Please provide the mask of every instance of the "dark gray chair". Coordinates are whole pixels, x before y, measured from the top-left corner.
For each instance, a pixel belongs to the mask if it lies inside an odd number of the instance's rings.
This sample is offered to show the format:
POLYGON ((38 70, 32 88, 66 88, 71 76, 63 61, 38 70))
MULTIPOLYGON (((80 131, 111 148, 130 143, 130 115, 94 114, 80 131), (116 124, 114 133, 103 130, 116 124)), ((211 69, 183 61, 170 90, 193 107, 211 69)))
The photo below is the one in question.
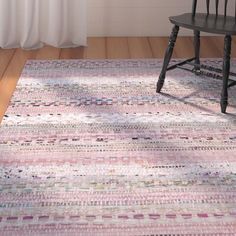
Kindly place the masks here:
POLYGON ((219 14, 219 0, 215 0, 215 9, 214 14, 210 14, 210 0, 206 0, 206 13, 197 13, 197 4, 198 0, 193 0, 192 12, 183 14, 178 16, 174 16, 169 18, 170 22, 174 25, 170 38, 168 47, 166 52, 162 69, 159 78, 157 85, 157 92, 159 93, 163 87, 167 71, 172 70, 176 68, 181 68, 193 72, 197 75, 205 74, 211 77, 223 79, 223 86, 221 96, 221 112, 226 114, 226 110, 228 103, 228 88, 232 86, 236 85, 235 81, 230 79, 229 76, 236 76, 235 73, 230 72, 230 63, 231 45, 232 35, 236 35, 236 6, 235 8, 235 16, 229 16, 227 11, 228 5, 228 0, 224 0, 224 14, 219 14), (224 48, 223 69, 216 68, 208 65, 204 65, 200 63, 200 32, 205 32, 217 34, 225 35, 224 48), (173 51, 180 27, 191 29, 194 31, 194 39, 195 57, 186 60, 177 64, 173 65, 169 67, 169 63, 171 59, 173 51), (191 70, 182 66, 186 64, 192 65, 193 69, 191 70))

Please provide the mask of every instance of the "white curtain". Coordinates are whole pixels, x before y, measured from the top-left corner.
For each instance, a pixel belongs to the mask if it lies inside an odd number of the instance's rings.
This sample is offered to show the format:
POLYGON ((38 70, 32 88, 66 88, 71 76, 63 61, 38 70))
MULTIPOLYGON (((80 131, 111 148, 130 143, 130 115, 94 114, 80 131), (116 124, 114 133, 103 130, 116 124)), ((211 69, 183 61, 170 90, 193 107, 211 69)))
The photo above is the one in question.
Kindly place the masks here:
POLYGON ((43 46, 43 44, 48 44, 57 47, 68 47, 85 46, 86 44, 87 29, 86 18, 86 0, 0 0, 0 47, 5 48, 13 48, 17 47, 28 48, 38 48, 43 46))

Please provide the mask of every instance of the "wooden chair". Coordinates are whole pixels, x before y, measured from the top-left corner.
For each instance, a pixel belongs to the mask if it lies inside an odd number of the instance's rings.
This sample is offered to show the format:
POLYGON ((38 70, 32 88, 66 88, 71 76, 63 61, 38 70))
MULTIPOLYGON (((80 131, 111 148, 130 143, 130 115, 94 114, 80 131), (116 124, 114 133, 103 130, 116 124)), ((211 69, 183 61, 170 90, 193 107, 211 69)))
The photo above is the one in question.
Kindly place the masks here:
POLYGON ((235 16, 228 16, 228 0, 224 0, 224 14, 219 14, 219 0, 215 0, 215 10, 214 14, 210 14, 210 0, 206 0, 206 13, 197 13, 197 0, 193 0, 192 12, 169 18, 170 22, 174 25, 170 38, 168 47, 166 52, 162 69, 159 78, 157 85, 157 92, 159 93, 163 87, 167 71, 172 70, 176 68, 181 68, 193 72, 197 75, 205 74, 211 77, 223 79, 223 86, 221 96, 221 112, 226 114, 226 110, 228 103, 228 88, 232 86, 236 85, 236 82, 230 79, 229 76, 236 76, 236 74, 230 72, 230 63, 231 45, 232 35, 236 35, 236 6, 235 8, 235 16), (204 65, 200 63, 200 31, 209 33, 220 34, 225 35, 224 48, 223 69, 216 68, 208 65, 204 65), (172 56, 173 51, 180 27, 191 29, 194 31, 194 39, 195 57, 191 58, 179 63, 172 66, 168 67, 172 56), (194 69, 190 70, 182 66, 186 64, 192 65, 194 69))

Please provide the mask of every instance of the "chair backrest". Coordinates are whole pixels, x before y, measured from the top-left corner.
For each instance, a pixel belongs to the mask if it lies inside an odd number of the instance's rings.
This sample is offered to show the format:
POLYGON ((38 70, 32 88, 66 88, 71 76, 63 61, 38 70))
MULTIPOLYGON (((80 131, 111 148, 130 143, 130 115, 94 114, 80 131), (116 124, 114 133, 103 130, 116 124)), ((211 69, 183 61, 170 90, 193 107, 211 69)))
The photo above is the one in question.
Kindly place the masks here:
MULTIPOLYGON (((210 10, 210 4, 211 0, 205 0, 206 2, 206 10, 207 14, 211 14, 215 14, 216 16, 217 17, 219 13, 219 0, 214 0, 215 2, 215 11, 214 11, 211 13, 210 10)), ((192 14, 194 17, 196 13, 198 0, 193 0, 192 10, 192 14)), ((224 16, 226 17, 228 13, 228 2, 230 1, 226 0, 221 0, 222 2, 224 1, 224 16)), ((236 17, 236 0, 235 2, 235 19, 236 17)))

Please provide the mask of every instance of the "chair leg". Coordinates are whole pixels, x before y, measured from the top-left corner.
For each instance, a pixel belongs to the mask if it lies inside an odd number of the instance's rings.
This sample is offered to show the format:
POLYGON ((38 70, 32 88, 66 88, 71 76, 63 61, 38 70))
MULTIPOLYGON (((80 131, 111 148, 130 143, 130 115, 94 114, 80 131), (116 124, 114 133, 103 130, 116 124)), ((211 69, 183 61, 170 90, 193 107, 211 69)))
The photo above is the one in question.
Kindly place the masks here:
POLYGON ((194 33, 194 42, 195 58, 196 56, 195 62, 194 71, 196 75, 199 75, 200 71, 200 31, 195 30, 194 33))
POLYGON ((178 34, 179 30, 179 26, 175 25, 172 30, 172 32, 169 40, 169 44, 167 49, 165 55, 163 66, 160 74, 159 79, 157 83, 157 88, 156 90, 158 94, 161 90, 164 84, 167 69, 173 53, 173 51, 178 34))
POLYGON ((230 69, 230 63, 231 47, 231 43, 232 39, 230 35, 226 35, 225 37, 224 46, 224 52, 223 69, 223 87, 221 95, 221 103, 220 101, 221 107, 221 111, 222 113, 226 113, 226 111, 228 103, 228 84, 230 69))

